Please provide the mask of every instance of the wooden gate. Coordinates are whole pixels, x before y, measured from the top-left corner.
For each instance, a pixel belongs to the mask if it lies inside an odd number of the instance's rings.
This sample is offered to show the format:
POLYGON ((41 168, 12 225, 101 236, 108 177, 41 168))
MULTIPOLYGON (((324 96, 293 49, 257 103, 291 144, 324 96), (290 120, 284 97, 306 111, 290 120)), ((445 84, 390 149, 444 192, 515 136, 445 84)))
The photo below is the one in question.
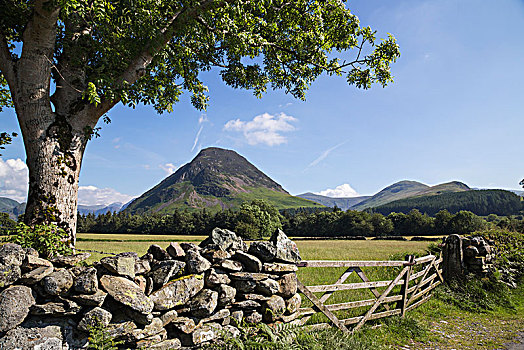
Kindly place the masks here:
POLYGON ((344 332, 351 333, 359 329, 368 321, 399 314, 403 317, 405 313, 417 307, 429 299, 433 289, 443 282, 442 271, 440 266, 442 259, 433 255, 417 258, 411 255, 406 257, 406 261, 303 261, 297 265, 301 267, 326 268, 330 267, 347 268, 334 284, 325 285, 305 286, 299 279, 298 290, 313 303, 312 307, 300 309, 301 318, 296 322, 303 325, 315 314, 321 312, 329 319, 330 323, 317 323, 308 326, 316 329, 329 327, 331 323, 344 332), (372 299, 356 300, 335 304, 326 303, 335 292, 359 289, 369 289, 372 299), (392 280, 371 281, 362 268, 366 267, 401 268, 400 273, 392 280), (333 311, 347 310, 370 306, 363 314, 343 319, 335 315, 333 311), (344 283, 352 274, 356 274, 362 282, 344 283), (396 286, 400 286, 394 294, 393 292, 396 286), (377 311, 381 305, 384 311, 377 311), (353 325, 350 331, 347 326, 353 325), (322 293, 319 297, 315 293, 322 293))

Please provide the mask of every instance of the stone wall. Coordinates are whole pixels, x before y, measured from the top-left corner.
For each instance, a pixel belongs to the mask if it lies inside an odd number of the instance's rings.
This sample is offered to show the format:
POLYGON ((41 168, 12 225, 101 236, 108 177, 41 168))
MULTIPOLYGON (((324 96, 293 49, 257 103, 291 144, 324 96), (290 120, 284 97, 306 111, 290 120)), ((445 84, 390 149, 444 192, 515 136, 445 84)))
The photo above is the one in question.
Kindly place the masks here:
POLYGON ((466 274, 471 273, 479 275, 484 275, 490 271, 492 256, 491 242, 486 241, 481 237, 465 237, 454 234, 447 237, 443 245, 443 274, 445 280, 462 279, 466 274))
POLYGON ((40 258, 35 250, 8 243, 0 247, 0 349, 86 349, 88 344, 88 329, 95 323, 101 323, 112 337, 123 342, 121 348, 170 349, 194 346, 217 339, 227 332, 234 336, 240 332, 237 327, 241 322, 256 323, 290 322, 297 318, 301 300, 297 292, 296 263, 301 259, 296 245, 279 229, 268 241, 252 242, 249 247, 233 232, 217 228, 198 246, 191 243, 172 243, 165 249, 153 244, 142 258, 133 252, 123 253, 103 258, 90 266, 83 262, 90 254, 62 256, 47 260, 40 258))

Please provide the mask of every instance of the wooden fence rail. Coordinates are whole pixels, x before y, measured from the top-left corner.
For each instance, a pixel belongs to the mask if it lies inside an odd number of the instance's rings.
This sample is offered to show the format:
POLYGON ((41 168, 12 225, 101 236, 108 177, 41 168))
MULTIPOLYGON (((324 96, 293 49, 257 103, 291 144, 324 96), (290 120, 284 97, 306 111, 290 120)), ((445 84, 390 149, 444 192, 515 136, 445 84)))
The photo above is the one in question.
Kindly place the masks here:
POLYGON ((315 313, 322 313, 329 319, 330 323, 311 324, 307 326, 316 329, 328 327, 332 324, 347 333, 352 333, 360 328, 368 321, 395 315, 403 316, 429 299, 433 289, 443 282, 441 264, 443 259, 432 255, 416 258, 410 255, 403 261, 303 261, 298 264, 299 267, 328 268, 347 268, 334 284, 306 286, 299 280, 298 289, 312 303, 312 307, 304 307, 299 310, 301 317, 295 321, 303 326, 315 313), (373 296, 372 299, 357 300, 334 304, 325 304, 335 292, 368 288, 373 296), (371 281, 362 268, 373 267, 389 268, 396 267, 402 269, 393 280, 371 281), (352 317, 340 320, 333 312, 343 310, 347 310, 370 306, 362 315, 352 317), (345 283, 352 274, 356 274, 362 282, 345 283), (398 295, 390 295, 397 285, 401 287, 398 295), (386 311, 377 311, 381 305, 386 311), (354 325, 350 330, 345 326, 354 325), (323 293, 319 297, 315 293, 323 293), (376 288, 386 288, 380 291, 376 288))

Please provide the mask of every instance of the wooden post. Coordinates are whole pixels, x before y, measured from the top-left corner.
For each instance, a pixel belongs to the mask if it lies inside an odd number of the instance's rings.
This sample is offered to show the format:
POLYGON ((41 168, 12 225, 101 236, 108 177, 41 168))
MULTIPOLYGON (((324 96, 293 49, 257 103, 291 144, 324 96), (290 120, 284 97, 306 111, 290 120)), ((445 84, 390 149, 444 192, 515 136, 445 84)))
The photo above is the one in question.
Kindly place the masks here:
POLYGON ((399 302, 399 304, 397 308, 400 307, 401 311, 401 317, 405 317, 406 308, 408 299, 407 298, 408 294, 409 284, 411 273, 412 271, 415 258, 414 255, 406 255, 405 260, 406 260, 406 264, 408 267, 408 269, 405 275, 404 280, 404 284, 402 285, 400 294, 402 295, 402 299, 399 302))

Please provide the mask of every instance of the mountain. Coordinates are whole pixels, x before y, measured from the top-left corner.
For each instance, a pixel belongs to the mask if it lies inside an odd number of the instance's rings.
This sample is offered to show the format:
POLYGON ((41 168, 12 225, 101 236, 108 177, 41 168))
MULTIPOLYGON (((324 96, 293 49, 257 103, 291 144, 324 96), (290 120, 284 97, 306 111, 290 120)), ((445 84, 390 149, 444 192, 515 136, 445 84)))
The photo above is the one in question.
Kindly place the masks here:
POLYGON ((15 200, 5 197, 0 197, 0 212, 8 213, 11 219, 15 220, 17 219, 19 215, 23 214, 25 210, 25 203, 20 203, 15 200))
POLYGON ((361 210, 381 205, 397 200, 413 196, 422 191, 426 190, 430 188, 430 186, 420 183, 420 182, 404 180, 393 184, 385 188, 376 194, 369 198, 351 207, 352 210, 361 210))
POLYGON ((108 205, 78 205, 78 212, 81 214, 86 215, 92 213, 96 215, 105 214, 108 212, 118 212, 123 208, 123 204, 120 202, 116 202, 108 205))
POLYGON ((300 194, 296 196, 318 203, 327 207, 334 207, 336 206, 344 211, 349 209, 350 207, 354 206, 367 199, 372 196, 347 197, 332 197, 324 196, 316 194, 309 192, 300 194))
POLYGON ((376 207, 372 208, 372 211, 387 215, 392 212, 407 213, 413 209, 417 209, 421 212, 433 216, 439 211, 445 209, 453 214, 461 210, 468 210, 478 215, 485 216, 490 214, 505 215, 513 215, 524 209, 521 197, 512 192, 504 190, 469 190, 465 191, 447 192, 438 195, 434 195, 416 196, 395 201, 376 207))
POLYGON ((237 208, 242 202, 257 199, 264 199, 271 203, 279 209, 306 207, 323 207, 318 204, 305 199, 292 196, 279 185, 243 157, 231 150, 212 147, 203 150, 189 163, 185 165, 154 187, 131 202, 125 211, 132 213, 170 213, 177 209, 184 209, 195 210, 203 208, 207 208, 213 211, 230 208, 237 208))
POLYGON ((461 182, 457 181, 453 181, 451 182, 445 183, 433 186, 419 192, 414 196, 428 196, 439 195, 445 193, 463 192, 472 190, 467 185, 461 182))

